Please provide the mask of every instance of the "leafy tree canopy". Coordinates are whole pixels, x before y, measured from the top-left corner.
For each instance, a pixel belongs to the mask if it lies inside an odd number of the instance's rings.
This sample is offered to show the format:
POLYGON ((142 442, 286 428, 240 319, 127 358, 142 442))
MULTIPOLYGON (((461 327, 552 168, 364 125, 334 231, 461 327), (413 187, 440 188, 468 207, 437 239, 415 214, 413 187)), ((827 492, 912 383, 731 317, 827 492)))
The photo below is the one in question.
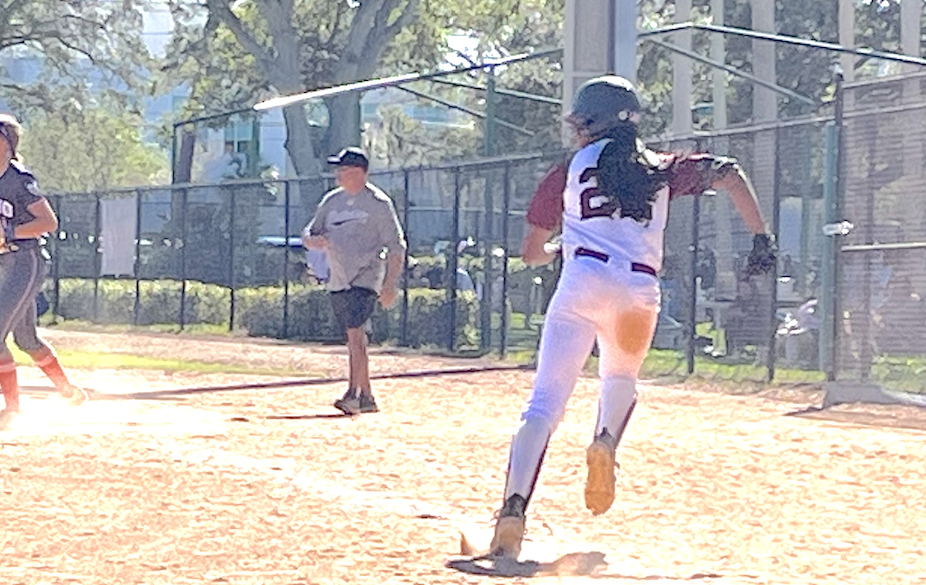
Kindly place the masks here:
POLYGON ((27 166, 35 173, 45 192, 82 192, 120 187, 162 184, 168 181, 168 163, 164 151, 155 145, 145 143, 141 134, 143 121, 138 114, 129 113, 115 114, 111 108, 97 106, 87 110, 74 104, 54 112, 39 111, 32 117, 24 135, 21 150, 27 166))

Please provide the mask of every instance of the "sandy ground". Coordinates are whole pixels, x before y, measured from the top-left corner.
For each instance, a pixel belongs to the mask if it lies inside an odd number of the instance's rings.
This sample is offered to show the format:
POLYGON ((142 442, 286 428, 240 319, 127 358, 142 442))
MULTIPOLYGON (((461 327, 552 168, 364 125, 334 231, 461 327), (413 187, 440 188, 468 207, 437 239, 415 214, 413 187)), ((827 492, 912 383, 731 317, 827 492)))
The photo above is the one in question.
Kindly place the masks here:
POLYGON ((375 373, 436 372, 432 375, 378 379, 375 385, 382 413, 351 418, 337 416, 330 403, 344 385, 317 379, 342 375, 347 359, 340 349, 258 342, 51 332, 54 343, 143 353, 305 369, 315 380, 259 376, 73 370, 74 379, 96 391, 93 400, 77 408, 60 404, 36 369, 21 368, 25 410, 13 429, 0 433, 0 583, 226 584, 367 583, 782 583, 885 584, 926 582, 926 460, 926 415, 908 407, 846 407, 821 413, 814 392, 770 391, 758 396, 732 396, 707 389, 642 385, 640 403, 622 446, 618 501, 608 514, 594 518, 583 508, 584 455, 595 411, 596 381, 581 380, 568 413, 550 445, 531 510, 523 563, 498 567, 457 562, 460 529, 482 544, 489 539, 493 510, 500 504, 509 439, 532 380, 530 371, 500 371, 447 375, 438 372, 491 363, 387 354, 373 355, 375 373))

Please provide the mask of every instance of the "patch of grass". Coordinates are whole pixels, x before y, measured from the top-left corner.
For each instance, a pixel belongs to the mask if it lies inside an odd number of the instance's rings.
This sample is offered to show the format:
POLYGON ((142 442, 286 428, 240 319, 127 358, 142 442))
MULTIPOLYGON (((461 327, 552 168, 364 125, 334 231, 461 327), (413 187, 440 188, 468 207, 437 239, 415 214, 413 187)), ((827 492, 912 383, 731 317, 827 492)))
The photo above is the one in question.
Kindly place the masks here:
MULTIPOLYGON (((242 374, 309 377, 320 377, 311 373, 286 367, 274 368, 256 368, 242 365, 192 360, 171 359, 110 352, 96 352, 67 349, 63 349, 58 352, 59 360, 64 368, 132 370, 133 369, 172 372, 187 372, 209 374, 242 374)), ((14 357, 19 364, 32 365, 31 358, 12 346, 14 357)))
MULTIPOLYGON (((684 351, 651 350, 648 354, 640 377, 668 382, 690 380, 707 382, 723 387, 735 388, 739 393, 745 389, 757 389, 766 383, 767 367, 747 360, 697 355, 694 375, 688 376, 684 351)), ((175 372, 226 373, 307 376, 306 372, 283 367, 278 369, 192 360, 167 359, 117 353, 62 350, 60 357, 65 367, 157 370, 175 372)), ((921 356, 883 356, 876 358, 871 374, 872 381, 891 389, 921 393, 926 392, 926 360, 921 356)), ((223 336, 244 336, 242 331, 229 332, 225 326, 211 325, 191 325, 180 332, 176 325, 136 327, 125 325, 97 325, 82 321, 59 321, 53 327, 67 330, 127 333, 138 332, 169 332, 175 334, 223 336)), ((533 316, 528 327, 523 314, 512 313, 508 335, 507 361, 525 364, 535 362, 542 316, 533 316)), ((778 367, 775 372, 774 385, 820 385, 826 380, 823 371, 778 367)), ((699 334, 722 340, 723 331, 709 331, 709 324, 699 324, 699 334)), ((597 370, 597 359, 592 357, 586 365, 586 372, 593 375, 597 370)), ((28 357, 14 349, 17 361, 24 364, 31 363, 28 357)), ((500 333, 496 330, 493 334, 493 350, 489 355, 495 355, 500 333)), ((409 353, 428 354, 427 347, 409 353)), ((483 356, 480 352, 474 351, 473 356, 483 356)))
POLYGON ((58 317, 53 320, 45 317, 40 320, 40 325, 48 328, 69 331, 118 333, 147 332, 169 333, 184 335, 209 335, 232 336, 246 336, 246 331, 229 331, 228 325, 204 324, 188 324, 181 330, 178 324, 158 324, 143 326, 136 326, 125 324, 96 324, 89 321, 65 319, 58 317))

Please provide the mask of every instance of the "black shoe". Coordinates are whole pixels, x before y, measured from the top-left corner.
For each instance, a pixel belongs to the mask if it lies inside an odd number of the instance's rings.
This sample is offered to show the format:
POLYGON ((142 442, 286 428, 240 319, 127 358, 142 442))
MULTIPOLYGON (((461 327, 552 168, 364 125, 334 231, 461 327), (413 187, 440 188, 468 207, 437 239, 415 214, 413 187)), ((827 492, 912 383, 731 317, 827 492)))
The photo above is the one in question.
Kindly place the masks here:
POLYGON ((358 391, 354 389, 348 389, 343 396, 334 402, 334 406, 343 413, 347 415, 353 415, 361 413, 361 401, 358 395, 358 391))
POLYGON ((375 398, 371 395, 368 396, 361 393, 359 397, 359 412, 364 413, 376 413, 380 411, 376 403, 375 398))

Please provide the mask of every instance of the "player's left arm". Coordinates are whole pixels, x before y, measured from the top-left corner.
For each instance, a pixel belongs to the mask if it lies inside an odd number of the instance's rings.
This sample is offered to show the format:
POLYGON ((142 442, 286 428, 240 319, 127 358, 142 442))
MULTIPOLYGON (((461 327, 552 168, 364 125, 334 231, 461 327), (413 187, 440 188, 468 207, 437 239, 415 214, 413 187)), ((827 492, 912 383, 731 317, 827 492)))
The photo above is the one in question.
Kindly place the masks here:
POLYGON ((712 181, 712 188, 726 190, 739 214, 753 234, 753 248, 749 254, 745 271, 747 276, 770 273, 777 263, 778 250, 775 236, 769 232, 768 227, 763 217, 754 188, 748 176, 738 164, 734 163, 725 172, 719 173, 717 178, 712 181))
POLYGON ((754 188, 747 175, 735 159, 707 154, 697 154, 675 161, 669 175, 670 192, 674 196, 701 193, 708 189, 723 190, 728 192, 737 211, 753 234, 753 248, 749 255, 746 271, 747 275, 769 273, 777 262, 777 248, 774 235, 770 233, 762 214, 754 188))
POLYGON ((404 233, 393 203, 390 199, 387 203, 388 210, 387 217, 381 221, 381 232, 387 253, 387 264, 385 277, 380 297, 380 301, 384 308, 389 308, 395 302, 397 295, 398 280, 402 272, 407 244, 405 240, 404 233))
POLYGON ((55 231, 58 227, 58 220, 54 211, 45 197, 41 197, 26 207, 33 219, 17 226, 13 230, 13 239, 33 239, 42 237, 44 234, 55 231))
POLYGON ((761 212, 755 190, 748 177, 738 164, 734 163, 711 182, 712 189, 719 189, 727 191, 735 207, 747 226, 754 235, 768 234, 768 229, 761 212))

